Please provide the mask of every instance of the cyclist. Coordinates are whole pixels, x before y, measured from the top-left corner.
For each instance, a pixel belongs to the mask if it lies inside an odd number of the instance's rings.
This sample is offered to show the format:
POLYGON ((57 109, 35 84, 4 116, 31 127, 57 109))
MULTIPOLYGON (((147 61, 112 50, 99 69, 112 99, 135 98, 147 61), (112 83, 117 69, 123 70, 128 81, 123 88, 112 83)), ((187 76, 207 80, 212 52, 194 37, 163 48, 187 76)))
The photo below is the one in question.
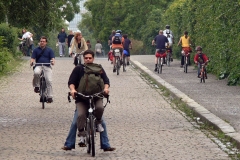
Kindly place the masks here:
POLYGON ((130 49, 132 49, 132 43, 130 39, 128 39, 128 35, 126 34, 123 35, 124 39, 124 44, 123 42, 124 50, 126 50, 128 52, 127 59, 127 65, 129 65, 130 57, 130 49))
POLYGON ((123 47, 124 39, 121 34, 122 32, 121 30, 117 30, 116 33, 112 38, 112 44, 111 49, 112 47, 114 57, 113 58, 113 72, 116 72, 116 60, 114 50, 116 49, 120 49, 121 57, 121 63, 122 61, 123 56, 122 58, 123 54, 122 55, 123 50, 123 47))
MULTIPOLYGON (((52 49, 46 46, 47 44, 47 38, 43 36, 40 39, 40 46, 34 49, 33 52, 30 62, 31 67, 33 64, 33 62, 38 63, 51 63, 53 66, 55 63, 55 57, 54 53, 52 49)), ((47 64, 43 66, 45 78, 46 80, 48 97, 47 98, 47 103, 52 103, 53 101, 52 79, 52 69, 50 65, 48 64, 47 64)), ((36 66, 34 69, 33 87, 35 87, 34 90, 35 93, 39 93, 40 92, 39 88, 40 84, 40 76, 42 69, 42 68, 40 65, 36 64, 36 66)), ((40 103, 42 99, 40 97, 40 103)))
POLYGON ((170 29, 170 25, 166 25, 166 29, 163 31, 163 35, 167 37, 169 42, 169 46, 168 47, 166 43, 166 48, 167 46, 169 51, 170 49, 170 57, 171 61, 173 61, 172 54, 172 47, 174 40, 173 34, 171 30, 170 29))
POLYGON ((182 51, 184 51, 184 53, 184 54, 183 54, 182 54, 181 62, 181 66, 180 67, 182 68, 184 64, 184 55, 185 54, 187 53, 190 53, 191 51, 191 46, 190 48, 191 44, 191 40, 189 36, 188 37, 188 32, 186 31, 185 30, 184 34, 180 39, 177 45, 178 46, 179 46, 181 42, 182 46, 182 51))
MULTIPOLYGON (((152 41, 152 45, 156 45, 155 58, 155 70, 154 70, 156 73, 157 69, 157 62, 158 58, 157 55, 159 51, 161 52, 165 52, 166 49, 165 44, 167 43, 168 46, 169 44, 169 42, 166 36, 163 35, 163 31, 161 29, 159 32, 159 36, 158 34, 152 41)), ((165 59, 164 60, 165 62, 165 59)))
POLYGON ((28 31, 25 30, 27 29, 23 29, 22 32, 23 36, 22 34, 22 38, 17 38, 22 41, 25 40, 27 41, 25 43, 28 48, 27 52, 27 56, 30 56, 30 50, 32 50, 33 52, 34 48, 33 39, 33 34, 28 31))
MULTIPOLYGON (((77 123, 80 139, 80 144, 86 144, 84 143, 85 137, 84 139, 85 135, 84 129, 87 116, 87 107, 89 102, 84 99, 80 98, 75 98, 75 94, 81 85, 81 79, 85 77, 84 66, 82 65, 78 65, 80 66, 75 67, 72 72, 69 78, 68 85, 70 89, 71 96, 75 99, 76 106, 78 113, 77 123)), ((102 121, 102 117, 104 110, 103 104, 103 100, 101 99, 97 99, 94 101, 95 105, 95 114, 96 118, 97 128, 99 132, 103 132, 104 130, 101 123, 102 121)), ((83 53, 84 61, 85 65, 94 65, 93 60, 94 62, 94 52, 91 50, 87 50, 83 53)), ((103 68, 102 68, 100 76, 104 84, 103 89, 104 93, 107 94, 109 93, 109 80, 103 68)), ((92 84, 94 79, 89 76, 89 80, 92 80, 92 82, 87 81, 86 83, 91 84, 92 84)), ((89 87, 88 90, 90 90, 95 89, 89 87)))
MULTIPOLYGON (((82 51, 86 51, 88 48, 87 44, 85 40, 82 36, 82 33, 80 32, 76 32, 72 41, 72 44, 70 50, 70 54, 73 55, 73 53, 81 53, 82 51)), ((82 58, 81 57, 81 56, 82 55, 80 55, 76 56, 75 55, 74 61, 74 65, 76 66, 78 65, 78 61, 77 58, 82 58), (80 56, 80 57, 77 57, 79 56, 80 56)))
MULTIPOLYGON (((207 54, 202 53, 202 48, 201 46, 197 46, 195 49, 197 52, 195 56, 194 57, 194 61, 196 65, 197 63, 198 67, 198 73, 197 77, 200 78, 200 70, 201 64, 205 63, 207 66, 208 61, 209 63, 209 58, 205 55, 207 54)), ((207 75, 205 78, 207 79, 207 75)), ((206 73, 206 68, 205 71, 206 73)))

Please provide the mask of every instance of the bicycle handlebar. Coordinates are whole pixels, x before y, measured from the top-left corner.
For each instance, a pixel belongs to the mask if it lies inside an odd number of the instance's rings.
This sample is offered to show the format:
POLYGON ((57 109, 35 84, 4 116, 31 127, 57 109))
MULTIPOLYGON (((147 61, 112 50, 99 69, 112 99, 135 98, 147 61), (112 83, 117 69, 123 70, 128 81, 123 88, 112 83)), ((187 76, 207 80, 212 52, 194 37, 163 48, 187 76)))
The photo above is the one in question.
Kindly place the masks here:
MULTIPOLYGON (((90 95, 85 95, 79 92, 74 93, 74 94, 77 98, 79 96, 85 98, 91 99, 95 97, 102 98, 107 98, 108 100, 109 95, 104 94, 103 90, 102 92, 97 93, 90 95)), ((70 94, 72 93, 68 92, 68 101, 71 102, 70 96, 72 95, 70 94)))

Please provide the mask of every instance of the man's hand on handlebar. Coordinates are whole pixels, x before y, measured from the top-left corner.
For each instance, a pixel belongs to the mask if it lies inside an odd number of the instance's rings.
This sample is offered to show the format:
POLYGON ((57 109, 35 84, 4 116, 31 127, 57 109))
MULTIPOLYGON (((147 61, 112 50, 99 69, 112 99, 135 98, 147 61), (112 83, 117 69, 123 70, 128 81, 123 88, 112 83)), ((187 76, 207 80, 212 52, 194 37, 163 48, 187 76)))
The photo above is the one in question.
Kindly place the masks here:
POLYGON ((76 98, 75 95, 77 92, 75 89, 71 89, 73 90, 70 90, 70 93, 74 100, 76 98))

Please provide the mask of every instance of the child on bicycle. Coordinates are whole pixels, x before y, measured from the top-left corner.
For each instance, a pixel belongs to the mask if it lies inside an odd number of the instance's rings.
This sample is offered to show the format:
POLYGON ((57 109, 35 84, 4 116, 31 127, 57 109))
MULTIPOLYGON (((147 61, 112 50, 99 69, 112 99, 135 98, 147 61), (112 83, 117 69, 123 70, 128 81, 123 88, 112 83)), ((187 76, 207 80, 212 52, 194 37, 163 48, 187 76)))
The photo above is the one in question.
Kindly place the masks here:
MULTIPOLYGON (((209 62, 209 58, 205 55, 207 54, 202 53, 202 48, 201 46, 197 46, 195 49, 197 52, 195 56, 194 57, 194 61, 196 65, 197 63, 198 67, 198 76, 196 77, 200 78, 200 69, 202 64, 208 65, 206 64, 209 62)), ((206 79, 208 78, 206 77, 205 77, 206 79)), ((205 71, 206 73, 206 68, 205 71)))

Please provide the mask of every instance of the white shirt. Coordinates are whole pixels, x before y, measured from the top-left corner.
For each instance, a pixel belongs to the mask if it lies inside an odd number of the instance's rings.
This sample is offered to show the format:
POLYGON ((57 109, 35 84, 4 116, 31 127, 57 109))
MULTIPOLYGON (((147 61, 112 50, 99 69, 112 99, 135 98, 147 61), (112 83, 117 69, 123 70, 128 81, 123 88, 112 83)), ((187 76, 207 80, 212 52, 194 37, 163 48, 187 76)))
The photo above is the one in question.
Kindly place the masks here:
POLYGON ((163 35, 166 36, 169 42, 169 45, 172 46, 173 40, 173 35, 171 30, 167 29, 163 31, 163 35), (170 34, 167 34, 168 33, 170 34))
POLYGON ((29 32, 25 32, 22 37, 22 39, 29 38, 31 39, 32 42, 33 40, 32 36, 31 38, 31 33, 29 32))

